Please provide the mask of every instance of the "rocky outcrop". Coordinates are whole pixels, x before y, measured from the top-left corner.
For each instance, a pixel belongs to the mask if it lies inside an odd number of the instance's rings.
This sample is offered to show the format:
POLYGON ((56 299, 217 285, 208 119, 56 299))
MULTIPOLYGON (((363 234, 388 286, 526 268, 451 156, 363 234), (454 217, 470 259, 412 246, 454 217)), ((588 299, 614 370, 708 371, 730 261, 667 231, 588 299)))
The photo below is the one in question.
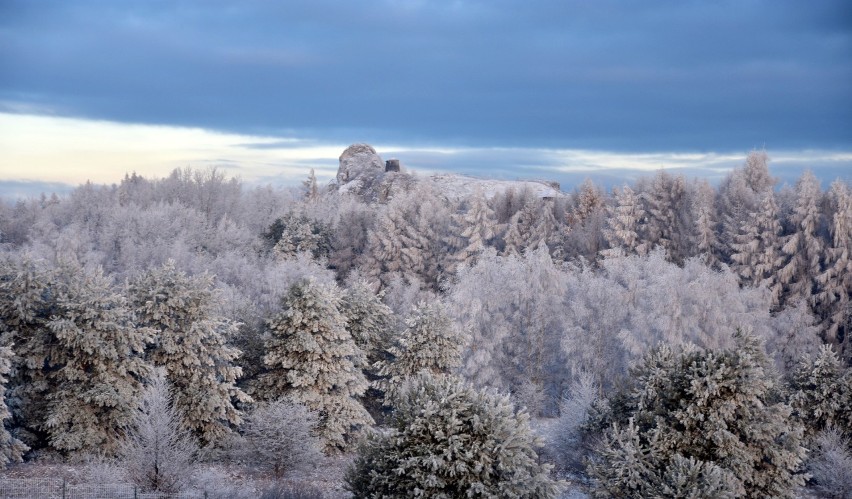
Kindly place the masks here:
POLYGON ((336 178, 338 187, 341 191, 352 192, 360 192, 366 187, 372 184, 376 177, 385 171, 385 163, 373 147, 367 144, 353 144, 344 151, 339 158, 339 168, 336 178))
POLYGON ((373 147, 367 144, 352 144, 339 157, 339 167, 336 179, 331 187, 339 193, 360 196, 365 202, 385 202, 397 195, 410 191, 420 182, 431 182, 433 188, 447 199, 460 200, 471 195, 476 191, 482 192, 488 197, 511 188, 518 190, 528 190, 543 198, 555 198, 563 195, 557 183, 542 181, 514 181, 478 178, 454 174, 442 174, 425 177, 421 177, 400 171, 400 162, 394 158, 385 163, 373 147))

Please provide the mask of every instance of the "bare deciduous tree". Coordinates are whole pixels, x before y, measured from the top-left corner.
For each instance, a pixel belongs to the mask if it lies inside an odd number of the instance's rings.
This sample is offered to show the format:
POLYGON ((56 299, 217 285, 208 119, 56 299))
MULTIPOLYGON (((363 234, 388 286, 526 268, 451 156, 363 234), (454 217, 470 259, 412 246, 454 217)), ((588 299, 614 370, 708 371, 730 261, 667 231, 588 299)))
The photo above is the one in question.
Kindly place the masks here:
POLYGON ((135 415, 133 426, 128 431, 128 435, 121 449, 122 461, 128 476, 133 482, 143 489, 169 493, 179 492, 189 479, 197 454, 197 447, 191 434, 181 426, 180 418, 172 403, 172 395, 163 369, 157 369, 143 395, 139 410, 135 415))

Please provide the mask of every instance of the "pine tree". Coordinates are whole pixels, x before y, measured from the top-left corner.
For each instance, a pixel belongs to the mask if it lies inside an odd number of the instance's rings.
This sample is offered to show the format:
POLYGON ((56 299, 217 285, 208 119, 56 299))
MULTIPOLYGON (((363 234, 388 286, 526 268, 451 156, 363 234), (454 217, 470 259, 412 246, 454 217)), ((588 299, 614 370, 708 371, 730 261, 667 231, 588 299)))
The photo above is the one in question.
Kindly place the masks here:
POLYGON ((805 424, 808 434, 812 436, 825 429, 833 428, 852 438, 852 421, 849 417, 852 412, 852 368, 843 366, 838 356, 829 345, 823 345, 816 357, 807 356, 800 362, 792 376, 789 388, 790 392, 789 399, 797 417, 805 424))
POLYGON ((386 434, 375 434, 360 448, 358 456, 346 476, 347 487, 356 498, 379 497, 434 497, 439 498, 474 497, 533 498, 556 498, 560 485, 549 477, 550 466, 539 462, 535 448, 541 446, 541 442, 532 432, 526 411, 515 412, 508 398, 491 392, 477 391, 467 384, 450 376, 438 376, 422 373, 409 381, 396 401, 391 431, 386 434))
POLYGON ((406 321, 406 328, 399 340, 399 346, 393 346, 388 350, 394 359, 380 362, 379 374, 388 378, 379 385, 391 398, 405 380, 423 371, 435 374, 448 374, 461 364, 461 352, 464 345, 464 337, 457 331, 441 303, 435 301, 430 303, 421 302, 412 311, 406 321))
POLYGON ((608 208, 607 226, 604 230, 604 235, 610 247, 600 253, 605 257, 612 257, 622 255, 645 254, 647 249, 639 240, 638 232, 640 224, 645 215, 638 197, 629 186, 625 185, 620 189, 614 189, 615 205, 608 208))
POLYGON ((821 271, 820 262, 823 252, 823 243, 817 233, 821 224, 820 201, 821 193, 818 181, 811 171, 806 171, 798 180, 796 186, 796 201, 789 221, 793 231, 783 241, 781 250, 786 260, 778 273, 778 279, 783 286, 782 305, 802 299, 812 304, 814 298, 815 282, 821 271))
POLYGON ((9 433, 4 426, 4 421, 10 418, 11 414, 7 407, 5 393, 8 380, 6 377, 10 372, 12 363, 13 353, 11 347, 0 347, 0 469, 5 468, 9 463, 16 462, 22 462, 22 455, 30 448, 9 433))
POLYGON ((210 275, 189 276, 177 269, 174 261, 170 260, 160 268, 148 271, 130 284, 130 294, 140 323, 155 330, 154 345, 148 349, 147 358, 155 366, 165 368, 168 380, 172 387, 175 407, 182 418, 184 426, 205 444, 217 442, 230 433, 230 426, 241 424, 241 413, 234 404, 251 400, 235 383, 243 371, 233 363, 242 353, 227 343, 236 332, 238 325, 216 313, 217 297, 213 289, 213 279, 210 275))
POLYGON ((793 497, 798 486, 804 485, 804 475, 798 472, 807 451, 802 447, 803 429, 797 421, 791 419, 791 407, 774 401, 777 389, 762 345, 753 336, 737 334, 735 349, 720 351, 700 351, 693 349, 677 354, 665 345, 648 355, 633 373, 637 384, 628 402, 627 421, 616 422, 610 435, 602 446, 598 459, 592 463, 590 471, 598 481, 596 496, 607 497, 669 495, 661 491, 691 476, 697 481, 683 483, 686 489, 697 490, 698 496, 757 497, 793 497))
POLYGON ((15 345, 14 355, 7 388, 9 405, 14 425, 18 427, 19 437, 30 447, 37 448, 46 444, 46 437, 41 430, 47 411, 47 397, 55 388, 48 378, 46 366, 49 366, 49 359, 56 357, 58 347, 48 326, 48 322, 56 310, 56 293, 58 283, 54 272, 41 269, 31 260, 27 258, 19 262, 8 260, 0 261, 0 331, 3 345, 15 345))
POLYGON ((340 311, 346 320, 346 328, 350 333, 355 344, 363 353, 365 358, 364 369, 372 373, 374 364, 385 357, 391 345, 394 318, 392 310, 380 300, 383 293, 375 294, 366 280, 356 277, 345 290, 340 303, 340 311))
POLYGON ((759 209, 751 213, 735 237, 735 241, 731 246, 732 250, 731 259, 734 263, 733 268, 740 277, 741 281, 744 285, 755 286, 763 285, 770 293, 771 299, 771 308, 776 308, 779 304, 782 288, 777 279, 777 274, 781 260, 781 241, 780 237, 782 229, 778 216, 778 208, 773 194, 770 190, 764 194, 759 209))
POLYGON ((367 387, 367 382, 358 366, 363 363, 361 352, 346 329, 346 318, 339 312, 340 296, 334 288, 307 280, 303 280, 293 285, 282 303, 283 311, 268 321, 269 335, 265 344, 267 353, 262 360, 268 370, 258 380, 255 391, 259 399, 268 401, 287 396, 320 414, 321 422, 317 431, 329 450, 345 448, 350 441, 353 431, 361 426, 372 424, 372 419, 357 398, 363 395, 367 387))
POLYGON ((43 429, 48 433, 50 445, 58 450, 73 452, 89 452, 98 451, 111 455, 117 451, 125 426, 132 420, 143 388, 142 379, 149 374, 150 368, 144 359, 145 346, 152 340, 152 330, 136 327, 132 312, 125 298, 112 290, 111 285, 100 270, 91 273, 69 265, 63 271, 62 285, 57 291, 57 312, 47 324, 58 347, 50 362, 51 368, 47 376, 56 390, 48 395, 46 413, 43 429))
POLYGON ((829 230, 831 238, 824 250, 823 265, 824 270, 816 277, 819 291, 816 296, 816 309, 821 316, 826 341, 836 345, 842 358, 852 361, 852 300, 850 296, 852 292, 852 196, 848 184, 838 180, 833 183, 829 192, 829 199, 833 209, 829 230))

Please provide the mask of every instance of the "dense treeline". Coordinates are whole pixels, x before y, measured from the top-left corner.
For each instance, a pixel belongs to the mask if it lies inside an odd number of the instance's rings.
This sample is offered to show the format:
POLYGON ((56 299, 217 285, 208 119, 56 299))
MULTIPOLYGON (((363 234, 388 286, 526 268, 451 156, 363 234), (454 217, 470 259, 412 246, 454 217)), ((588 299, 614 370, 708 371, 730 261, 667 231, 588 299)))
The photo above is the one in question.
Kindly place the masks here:
MULTIPOLYGON (((764 152, 754 152, 717 187, 663 171, 606 194, 589 180, 564 196, 543 199, 530 190, 475 191, 461 198, 444 196, 428 179, 413 179, 403 191, 379 201, 318 187, 312 173, 303 189, 248 188, 214 170, 178 170, 163 180, 129 175, 115 186, 82 185, 67 195, 0 204, 0 319, 0 382, 5 384, 0 460, 8 462, 46 452, 123 454, 149 389, 161 372, 169 387, 168 402, 187 437, 207 449, 244 447, 252 428, 266 428, 262 414, 286 414, 311 423, 318 447, 330 452, 352 449, 360 431, 375 425, 397 425, 396 442, 372 440, 347 478, 356 495, 401 490, 376 475, 369 483, 357 477, 358 466, 393 466, 394 452, 438 452, 446 442, 423 443, 415 428, 417 404, 436 404, 435 412, 495 418, 492 425, 529 447, 483 461, 522 463, 532 489, 556 493, 546 471, 528 461, 538 443, 524 421, 504 409, 509 401, 540 417, 560 417, 545 453, 561 473, 594 477, 598 495, 679 495, 689 491, 712 496, 786 495, 803 483, 806 467, 815 475, 811 485, 830 494, 852 485, 835 478, 851 471, 848 417, 852 410, 852 195, 848 184, 836 180, 825 192, 809 172, 792 187, 777 187, 764 152), (693 448, 688 433, 722 431, 686 420, 686 416, 738 428, 712 438, 717 448, 693 448), (438 392, 467 405, 463 410, 433 400, 438 392), (511 397, 505 400, 477 392, 489 387, 511 397), (730 393, 726 408, 712 401, 730 393)), ((505 487, 472 479, 470 487, 505 487)), ((462 491, 442 477, 444 490, 462 491)))

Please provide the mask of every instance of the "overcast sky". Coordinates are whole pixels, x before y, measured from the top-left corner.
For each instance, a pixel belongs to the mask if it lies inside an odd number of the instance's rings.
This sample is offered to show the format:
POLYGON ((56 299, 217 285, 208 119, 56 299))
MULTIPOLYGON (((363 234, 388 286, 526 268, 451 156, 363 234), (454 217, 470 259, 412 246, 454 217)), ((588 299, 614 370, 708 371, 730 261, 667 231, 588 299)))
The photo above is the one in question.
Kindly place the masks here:
POLYGON ((31 182, 117 181, 128 171, 160 175, 177 166, 219 165, 248 180, 291 182, 313 166, 330 177, 341 149, 352 142, 372 142, 385 157, 396 156, 413 168, 513 177, 622 176, 635 169, 684 168, 717 175, 739 162, 750 149, 765 147, 781 170, 811 167, 824 177, 849 176, 852 169, 852 4, 847 0, 800 0, 468 1, 230 1, 0 0, 0 187, 31 182))

